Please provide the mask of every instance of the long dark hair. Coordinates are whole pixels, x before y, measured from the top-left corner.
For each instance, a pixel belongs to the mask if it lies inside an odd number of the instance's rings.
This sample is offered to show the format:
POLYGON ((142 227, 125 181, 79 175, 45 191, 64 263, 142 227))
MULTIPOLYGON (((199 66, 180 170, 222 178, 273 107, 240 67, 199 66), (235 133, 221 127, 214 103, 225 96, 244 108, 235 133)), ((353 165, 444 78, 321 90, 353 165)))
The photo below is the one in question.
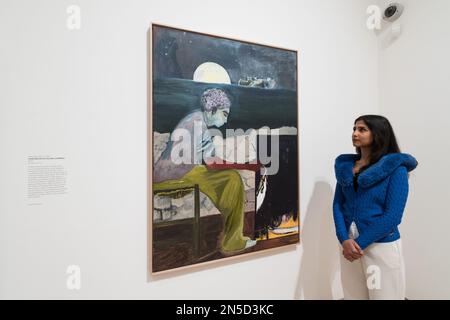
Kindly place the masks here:
MULTIPOLYGON (((372 133, 373 138, 373 142, 371 146, 371 151, 369 163, 365 166, 360 169, 360 173, 372 165, 377 162, 385 155, 393 153, 399 153, 401 152, 399 147, 392 127, 388 119, 382 116, 376 115, 364 115, 357 118, 354 122, 355 125, 357 121, 362 121, 365 123, 372 133)), ((361 151, 359 147, 356 147, 356 151, 360 157, 361 155, 361 151)))

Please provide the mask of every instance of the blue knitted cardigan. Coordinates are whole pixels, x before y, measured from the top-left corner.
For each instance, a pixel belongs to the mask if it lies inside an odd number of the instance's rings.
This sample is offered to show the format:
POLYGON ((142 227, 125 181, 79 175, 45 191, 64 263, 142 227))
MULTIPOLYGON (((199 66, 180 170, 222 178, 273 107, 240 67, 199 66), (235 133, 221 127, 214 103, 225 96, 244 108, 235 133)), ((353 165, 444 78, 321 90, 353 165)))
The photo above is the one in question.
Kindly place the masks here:
POLYGON ((356 224, 359 235, 355 240, 363 250, 374 242, 391 242, 400 238, 398 227, 401 221, 408 195, 408 172, 414 170, 418 164, 415 158, 409 154, 399 153, 392 153, 384 156, 377 162, 359 174, 357 181, 358 187, 355 192, 353 181, 353 167, 360 156, 356 154, 342 154, 335 159, 335 171, 337 182, 333 205, 333 213, 337 237, 341 243, 349 238, 348 231, 353 220, 356 224))

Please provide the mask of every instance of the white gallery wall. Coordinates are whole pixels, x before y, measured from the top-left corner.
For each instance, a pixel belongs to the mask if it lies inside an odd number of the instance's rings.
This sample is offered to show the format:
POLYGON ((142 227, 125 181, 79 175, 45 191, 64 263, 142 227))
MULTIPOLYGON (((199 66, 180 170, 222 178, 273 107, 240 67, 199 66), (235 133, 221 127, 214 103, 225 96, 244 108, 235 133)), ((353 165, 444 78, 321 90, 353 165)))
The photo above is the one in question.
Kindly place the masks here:
MULTIPOLYGON (((218 4, 207 1, 158 1, 42 0, 38 1, 0 0, 0 298, 40 298, 243 299, 343 298, 338 273, 338 245, 334 235, 331 208, 335 181, 333 169, 334 159, 338 154, 352 152, 351 133, 354 119, 362 114, 379 112, 379 84, 386 103, 381 111, 393 116, 405 148, 417 154, 421 165, 414 182, 416 193, 409 206, 418 220, 410 219, 405 227, 412 234, 421 228, 412 224, 425 222, 425 215, 437 217, 445 211, 443 201, 431 204, 419 191, 427 192, 427 183, 434 182, 440 200, 446 195, 444 179, 439 179, 445 159, 444 106, 440 97, 434 97, 433 113, 424 113, 431 105, 421 106, 419 97, 406 97, 414 105, 391 110, 398 105, 386 98, 397 95, 378 77, 378 58, 387 65, 393 62, 386 51, 379 54, 377 36, 366 27, 366 8, 374 1, 348 0, 344 1, 326 0, 239 1, 233 0, 218 4), (263 254, 147 281, 147 33, 150 22, 299 50, 300 195, 302 227, 302 244, 273 254, 263 254), (28 198, 28 180, 29 158, 33 156, 60 157, 67 174, 67 190, 65 194, 44 197, 37 203, 28 198), (71 264, 81 267, 81 290, 68 290, 66 270, 71 264), (74 4, 81 8, 81 30, 67 29, 67 7, 74 4), (415 109, 416 115, 403 120, 403 111, 415 109), (432 146, 425 137, 442 142, 431 150, 432 146), (428 159, 431 173, 425 173, 428 159), (417 139, 407 140, 412 133, 417 139), (408 121, 415 121, 410 129, 408 121)), ((444 60, 445 52, 428 54, 422 45, 412 45, 412 35, 409 43, 399 48, 396 56, 413 53, 418 60, 437 56, 444 60)), ((444 232, 430 238, 429 243, 413 242, 425 250, 428 245, 444 247, 444 232)), ((408 259, 421 259, 420 254, 407 247, 408 259)), ((421 85, 405 73, 404 77, 417 90, 421 85)), ((420 67, 422 76, 433 76, 424 63, 420 67)), ((444 224, 432 225, 428 225, 443 231, 444 224)), ((421 80, 429 91, 431 81, 421 80)), ((409 87, 403 87, 404 97, 410 92, 409 87)), ((432 45, 443 42, 443 38, 436 38, 432 45)), ((438 61, 432 60, 433 67, 438 68, 438 61)), ((426 249, 425 259, 433 254, 426 249)), ((421 29, 424 38, 428 33, 421 29)))
POLYGON ((378 36, 379 50, 379 68, 380 112, 391 120, 396 132, 402 151, 410 153, 417 158, 419 165, 410 178, 410 194, 401 229, 407 269, 407 296, 411 299, 450 299, 450 250, 449 245, 450 211, 449 207, 450 191, 448 184, 450 173, 447 169, 450 155, 450 136, 448 132, 450 113, 449 91, 450 79, 450 21, 450 1, 446 0, 423 1, 419 0, 404 0, 405 11, 399 22, 401 32, 398 37, 392 37, 391 25, 384 25, 378 36))

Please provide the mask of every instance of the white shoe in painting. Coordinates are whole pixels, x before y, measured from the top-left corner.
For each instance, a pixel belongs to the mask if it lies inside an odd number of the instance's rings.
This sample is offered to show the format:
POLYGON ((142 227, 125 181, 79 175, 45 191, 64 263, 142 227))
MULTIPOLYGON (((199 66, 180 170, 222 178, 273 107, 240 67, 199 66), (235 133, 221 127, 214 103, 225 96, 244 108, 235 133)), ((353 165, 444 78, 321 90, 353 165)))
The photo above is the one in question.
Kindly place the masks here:
POLYGON ((246 241, 245 249, 255 246, 257 242, 257 240, 252 240, 250 239, 246 241))

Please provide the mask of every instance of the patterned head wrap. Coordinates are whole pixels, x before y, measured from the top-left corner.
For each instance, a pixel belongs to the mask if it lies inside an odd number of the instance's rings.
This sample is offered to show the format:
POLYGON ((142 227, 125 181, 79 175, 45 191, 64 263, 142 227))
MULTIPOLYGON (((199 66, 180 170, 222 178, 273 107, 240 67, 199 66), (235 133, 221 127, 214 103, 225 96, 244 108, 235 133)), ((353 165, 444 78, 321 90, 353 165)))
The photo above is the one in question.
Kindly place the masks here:
POLYGON ((209 89, 205 91, 202 95, 201 100, 201 104, 203 108, 204 111, 212 111, 216 109, 219 109, 230 108, 231 104, 230 100, 225 91, 221 90, 222 89, 212 88, 214 89, 209 89))

